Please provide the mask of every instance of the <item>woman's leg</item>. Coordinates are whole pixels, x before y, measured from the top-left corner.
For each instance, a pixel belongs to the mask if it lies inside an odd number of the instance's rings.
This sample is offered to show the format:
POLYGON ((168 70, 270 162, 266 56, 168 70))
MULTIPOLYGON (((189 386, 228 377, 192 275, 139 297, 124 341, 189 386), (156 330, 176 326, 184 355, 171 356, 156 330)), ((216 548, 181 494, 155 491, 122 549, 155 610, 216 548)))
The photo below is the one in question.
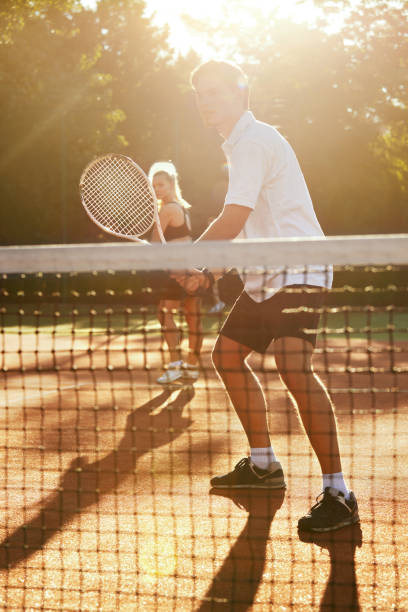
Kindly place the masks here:
POLYGON ((201 303, 200 298, 194 297, 188 297, 183 301, 184 313, 188 328, 188 333, 189 351, 187 359, 187 364, 194 366, 198 363, 203 341, 203 336, 200 307, 201 303))
POLYGON ((180 309, 180 301, 170 300, 160 300, 158 308, 158 318, 162 329, 162 333, 169 350, 170 358, 170 362, 181 360, 180 349, 180 344, 181 336, 180 331, 174 319, 174 314, 172 311, 180 309))

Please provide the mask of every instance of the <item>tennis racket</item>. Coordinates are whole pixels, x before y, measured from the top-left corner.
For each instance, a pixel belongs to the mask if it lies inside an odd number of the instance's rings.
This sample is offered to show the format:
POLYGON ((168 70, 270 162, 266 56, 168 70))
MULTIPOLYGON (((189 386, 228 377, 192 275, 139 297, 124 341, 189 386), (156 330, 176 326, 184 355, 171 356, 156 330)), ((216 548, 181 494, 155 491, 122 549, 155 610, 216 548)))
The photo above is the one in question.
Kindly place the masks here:
POLYGON ((159 220, 156 196, 149 180, 141 168, 130 158, 120 154, 109 154, 93 160, 84 170, 81 177, 79 187, 82 204, 91 220, 104 231, 113 235, 130 240, 145 243, 140 237, 146 233, 156 223, 160 239, 164 243, 165 241, 159 220))

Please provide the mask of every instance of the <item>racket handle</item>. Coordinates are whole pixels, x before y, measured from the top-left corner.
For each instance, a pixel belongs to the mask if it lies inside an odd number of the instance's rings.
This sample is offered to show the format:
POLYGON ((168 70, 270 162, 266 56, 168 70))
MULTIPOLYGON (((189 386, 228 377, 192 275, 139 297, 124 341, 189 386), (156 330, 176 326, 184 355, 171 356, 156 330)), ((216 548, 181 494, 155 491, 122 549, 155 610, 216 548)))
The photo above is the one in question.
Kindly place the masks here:
POLYGON ((203 275, 205 276, 207 281, 208 281, 208 285, 204 290, 204 288, 201 290, 205 292, 203 293, 207 293, 211 291, 213 287, 215 280, 214 275, 210 272, 208 268, 201 268, 200 270, 203 275))

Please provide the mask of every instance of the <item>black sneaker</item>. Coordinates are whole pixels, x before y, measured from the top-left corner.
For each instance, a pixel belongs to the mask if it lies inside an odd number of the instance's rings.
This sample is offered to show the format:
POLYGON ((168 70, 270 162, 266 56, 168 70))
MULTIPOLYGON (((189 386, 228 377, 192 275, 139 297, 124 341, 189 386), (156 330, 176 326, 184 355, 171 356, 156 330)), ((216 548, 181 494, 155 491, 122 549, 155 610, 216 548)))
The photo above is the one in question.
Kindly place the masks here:
POLYGON ((278 462, 271 462, 268 469, 264 470, 255 466, 249 457, 245 457, 237 463, 233 471, 223 476, 212 478, 210 482, 213 488, 254 488, 275 489, 286 488, 281 464, 278 462))
POLYGON ((358 505, 353 492, 350 492, 349 498, 346 500, 344 494, 336 489, 331 487, 326 487, 323 492, 317 499, 317 503, 311 508, 310 513, 298 520, 298 529, 303 531, 326 532, 359 522, 358 505))

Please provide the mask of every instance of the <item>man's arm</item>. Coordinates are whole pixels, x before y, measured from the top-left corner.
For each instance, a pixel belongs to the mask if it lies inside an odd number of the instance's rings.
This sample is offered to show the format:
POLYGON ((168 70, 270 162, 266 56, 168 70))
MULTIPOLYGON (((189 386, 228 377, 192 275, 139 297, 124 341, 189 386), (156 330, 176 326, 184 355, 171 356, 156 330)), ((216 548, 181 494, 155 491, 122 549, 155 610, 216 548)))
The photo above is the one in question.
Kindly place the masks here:
POLYGON ((229 204, 223 207, 223 210, 220 215, 213 221, 196 241, 197 242, 203 240, 231 240, 237 237, 242 230, 252 210, 251 208, 244 206, 233 204, 229 204))
MULTIPOLYGON (((232 204, 227 204, 221 213, 208 227, 196 241, 207 240, 232 240, 241 232, 252 209, 244 206, 232 204)), ((184 288, 187 292, 193 294, 201 289, 208 289, 211 285, 211 281, 207 275, 197 270, 172 275, 184 288)), ((214 273, 215 278, 222 275, 214 273)))

